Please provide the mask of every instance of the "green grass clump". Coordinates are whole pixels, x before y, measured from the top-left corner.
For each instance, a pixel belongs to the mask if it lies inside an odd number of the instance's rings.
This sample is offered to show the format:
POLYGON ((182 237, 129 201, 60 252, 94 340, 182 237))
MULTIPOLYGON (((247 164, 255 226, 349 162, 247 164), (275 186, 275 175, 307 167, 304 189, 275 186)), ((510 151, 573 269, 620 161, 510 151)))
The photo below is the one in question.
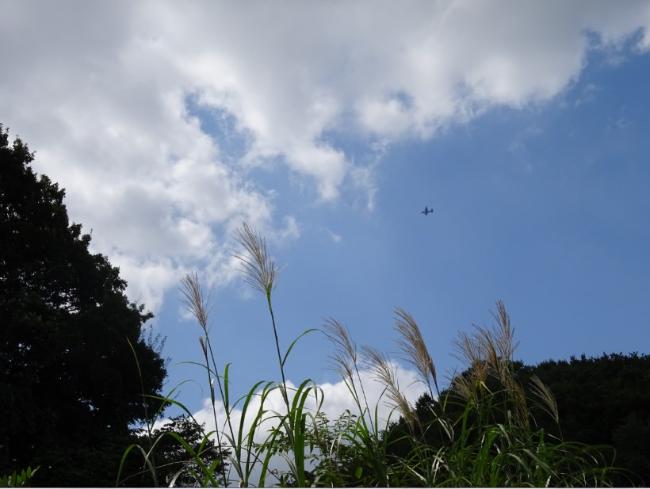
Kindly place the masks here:
MULTIPOLYGON (((355 410, 330 421, 322 411, 323 393, 310 378, 293 387, 286 381, 285 364, 300 338, 314 330, 307 330, 283 349, 272 301, 278 270, 269 255, 263 238, 246 224, 237 233, 243 253, 239 256, 247 282, 263 295, 268 310, 280 381, 259 381, 235 402, 230 397, 230 364, 219 369, 210 340, 208 309, 197 275, 188 275, 181 284, 186 303, 202 330, 199 339, 202 362, 196 363, 205 373, 210 392, 215 431, 207 432, 198 446, 192 446, 177 433, 168 431, 153 437, 149 428, 148 445, 131 445, 124 454, 117 484, 122 481, 122 467, 130 452, 139 452, 143 459, 143 470, 150 472, 157 485, 155 452, 163 437, 173 437, 187 454, 187 461, 178 471, 205 486, 364 486, 606 486, 611 484, 613 458, 607 449, 566 441, 562 439, 559 413, 551 391, 536 377, 527 390, 520 384, 513 369, 514 332, 504 305, 498 301, 494 328, 477 327, 473 333, 461 333, 456 345, 468 368, 464 373, 453 377, 447 389, 440 390, 436 369, 415 319, 407 311, 396 309, 395 327, 405 359, 414 367, 427 391, 428 402, 412 406, 398 385, 395 366, 386 355, 370 347, 357 348, 348 329, 335 319, 327 320, 322 330, 334 346, 333 362, 354 401, 355 410), (379 401, 371 405, 360 372, 370 370, 383 387, 383 399, 391 405, 400 422, 392 423, 379 417, 379 401), (546 415, 557 429, 550 433, 542 428, 532 412, 546 415), (270 397, 278 395, 282 400, 281 410, 269 408, 270 397), (225 419, 219 419, 215 406, 217 399, 224 405, 225 419), (221 450, 211 450, 211 460, 203 449, 213 440, 221 450), (276 469, 279 458, 286 469, 276 469)), ((189 410, 170 396, 157 400, 182 407, 193 420, 189 410)))
POLYGON ((31 467, 27 467, 27 468, 20 471, 15 471, 8 475, 0 476, 0 487, 4 488, 17 487, 24 487, 28 486, 34 474, 38 471, 39 467, 32 469, 31 467))

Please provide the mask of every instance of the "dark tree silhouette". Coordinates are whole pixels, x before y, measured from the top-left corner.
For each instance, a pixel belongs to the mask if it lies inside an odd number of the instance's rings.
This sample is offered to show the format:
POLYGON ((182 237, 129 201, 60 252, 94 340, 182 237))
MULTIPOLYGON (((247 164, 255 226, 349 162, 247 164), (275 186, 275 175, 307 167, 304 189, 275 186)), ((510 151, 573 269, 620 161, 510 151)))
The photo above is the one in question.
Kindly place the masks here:
MULTIPOLYGON (((615 465, 628 470, 640 477, 643 486, 650 486, 650 355, 628 354, 604 354, 600 357, 590 358, 583 355, 579 358, 572 357, 569 361, 547 361, 535 366, 525 366, 519 373, 525 377, 535 374, 547 384, 557 399, 563 438, 591 444, 612 445, 616 451, 615 465)), ((620 485, 641 482, 636 479, 628 480, 621 478, 620 485)))
POLYGON ((172 418, 160 428, 153 431, 151 436, 152 440, 160 439, 156 445, 155 456, 157 475, 161 484, 168 486, 173 480, 174 486, 183 487, 196 487, 201 485, 202 478, 196 474, 201 474, 197 463, 176 438, 168 434, 172 432, 178 434, 195 452, 206 467, 215 467, 214 473, 215 479, 224 472, 227 466, 224 461, 228 454, 227 450, 220 451, 213 438, 205 439, 206 434, 204 427, 185 415, 172 418))
MULTIPOLYGON (((590 358, 583 356, 565 361, 546 361, 537 365, 527 366, 520 362, 514 362, 513 367, 522 385, 529 386, 530 378, 536 374, 550 389, 557 401, 559 415, 560 433, 554 422, 543 412, 531 405, 537 424, 548 432, 567 441, 575 441, 593 445, 614 447, 616 455, 614 465, 626 471, 617 475, 614 481, 617 485, 628 486, 632 484, 650 486, 650 396, 650 355, 626 354, 604 354, 600 357, 590 358)), ((388 432, 391 453, 403 456, 411 449, 410 443, 403 436, 407 428, 404 420, 400 419, 388 432)), ((428 426, 440 405, 425 393, 416 403, 416 413, 423 425, 428 426)), ((438 430, 432 429, 426 432, 426 442, 433 446, 440 446, 446 438, 438 430)), ((453 417, 462 414, 462 404, 454 404, 452 395, 445 411, 453 417)), ((493 391, 499 390, 499 385, 489 385, 493 391)), ((443 391, 440 396, 444 399, 449 391, 443 391)))
POLYGON ((37 176, 30 166, 34 156, 19 138, 10 143, 8 132, 0 126, 0 393, 0 473, 41 465, 32 483, 56 486, 85 486, 114 485, 119 459, 130 435, 130 426, 144 417, 144 399, 134 357, 127 340, 131 342, 139 360, 145 394, 158 394, 166 372, 163 361, 156 349, 142 335, 143 323, 152 316, 128 301, 124 293, 126 284, 104 256, 88 252, 90 236, 81 234, 81 225, 69 223, 62 190, 45 175, 37 176))

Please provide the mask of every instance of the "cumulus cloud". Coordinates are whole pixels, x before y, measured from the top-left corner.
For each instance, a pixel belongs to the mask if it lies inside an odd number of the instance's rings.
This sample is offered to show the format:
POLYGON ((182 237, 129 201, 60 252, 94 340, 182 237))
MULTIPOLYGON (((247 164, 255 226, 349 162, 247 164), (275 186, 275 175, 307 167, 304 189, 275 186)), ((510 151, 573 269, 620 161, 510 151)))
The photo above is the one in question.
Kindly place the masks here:
POLYGON ((325 229, 325 230, 329 237, 332 241, 333 242, 337 244, 341 242, 343 238, 341 235, 334 232, 328 229, 325 229))
MULTIPOLYGON (((334 383, 325 383, 317 386, 320 398, 325 400, 320 409, 331 423, 347 411, 358 416, 359 410, 344 381, 334 383)), ((366 394, 370 410, 374 411, 376 405, 380 429, 384 428, 390 420, 395 421, 399 418, 399 414, 383 395, 384 386, 374 379, 374 375, 369 370, 361 370, 360 375, 366 394)), ((265 398, 264 405, 266 420, 257 427, 254 433, 254 440, 259 444, 269 436, 269 430, 277 423, 273 417, 275 413, 283 414, 287 411, 280 391, 275 389, 265 398)), ((412 406, 427 389, 418 381, 416 372, 406 369, 395 363, 390 363, 395 372, 395 377, 405 397, 412 406)), ((213 410, 210 399, 204 399, 202 408, 193 414, 194 418, 205 427, 206 432, 214 431, 215 426, 213 410)), ((218 399, 214 405, 222 444, 229 445, 227 440, 230 435, 224 404, 218 399)), ((261 406, 261 397, 259 392, 252 399, 243 423, 244 437, 249 433, 253 421, 261 406)), ((241 405, 231 410, 230 417, 235 437, 237 437, 242 415, 241 405)), ((272 469, 287 470, 287 461, 281 456, 273 456, 270 466, 272 469)), ((305 404, 305 412, 316 413, 318 405, 316 399, 312 394, 305 404)), ((292 401, 296 385, 288 379, 289 402, 292 401)), ((164 419, 158 421, 155 425, 158 429, 169 420, 164 419)), ((254 469, 253 481, 260 475, 259 466, 254 469)))
POLYGON ((432 137, 441 127, 463 122, 496 105, 520 107, 554 98, 581 75, 589 48, 610 49, 632 39, 638 52, 650 49, 650 4, 642 0, 625 2, 503 1, 494 2, 446 1, 306 3, 184 2, 114 2, 104 4, 72 1, 45 4, 35 1, 5 2, 0 20, 0 50, 5 65, 0 78, 0 111, 3 121, 38 150, 36 167, 64 185, 72 218, 92 228, 95 247, 120 263, 130 284, 129 293, 155 306, 185 268, 200 263, 215 281, 231 276, 226 250, 231 231, 244 219, 288 240, 299 235, 299 225, 289 216, 275 217, 271 189, 259 188, 249 180, 249 168, 281 163, 313 185, 315 199, 335 201, 346 187, 367 192, 367 209, 372 210, 376 188, 373 165, 359 164, 335 143, 341 133, 365 143, 370 153, 401 137, 432 137), (231 115, 235 130, 247 136, 245 152, 235 164, 188 106, 189 97, 199 106, 231 115))
MULTIPOLYGON (((342 381, 334 383, 325 383, 318 385, 319 392, 324 400, 321 410, 330 421, 337 420, 346 410, 358 416, 358 409, 345 383, 342 381)), ((366 394, 369 407, 373 414, 376 405, 380 428, 385 427, 390 420, 397 421, 399 415, 383 394, 384 386, 375 380, 373 373, 367 370, 361 370, 360 375, 366 394)), ((395 363, 391 363, 391 367, 395 370, 395 377, 405 398, 413 405, 426 390, 422 383, 417 381, 417 373, 411 370, 406 369, 395 363)), ((276 389, 265 399, 264 408, 270 417, 275 413, 283 414, 287 411, 280 391, 276 389)), ((205 399, 202 408, 193 414, 194 418, 200 423, 204 423, 207 432, 213 431, 215 426, 213 412, 210 399, 205 399)), ((243 423, 245 435, 249 432, 253 419, 260 408, 262 398, 258 395, 254 397, 249 406, 247 415, 243 423)), ((228 435, 229 429, 226 423, 226 413, 222 401, 216 400, 215 406, 219 431, 228 435)), ((255 442, 263 442, 269 434, 269 430, 274 426, 274 421, 270 419, 261 424, 255 431, 255 442)), ((231 411, 231 420, 233 428, 237 430, 240 425, 242 414, 241 406, 231 411)), ((306 411, 315 414, 317 407, 315 396, 310 396, 305 405, 306 411)), ((273 463, 273 468, 286 468, 284 460, 276 457, 273 463)), ((292 382, 288 380, 287 385, 291 401, 293 397, 292 393, 297 386, 292 382)), ((160 426, 167 421, 163 420, 158 422, 155 426, 160 426)))
MULTIPOLYGON (((305 406, 305 412, 313 414, 320 410, 331 424, 347 411, 355 415, 359 415, 359 410, 345 382, 340 382, 317 384, 318 400, 313 394, 308 397, 305 406)), ((361 369, 359 373, 360 380, 364 387, 367 402, 373 416, 376 406, 379 429, 384 429, 390 421, 398 421, 400 414, 388 400, 384 392, 385 386, 378 381, 371 370, 361 369)), ((210 398, 205 398, 201 408, 193 413, 194 420, 204 425, 206 434, 212 432, 211 436, 216 437, 215 430, 214 413, 216 412, 218 430, 224 446, 230 446, 228 440, 231 435, 224 404, 219 398, 215 402, 213 411, 210 398)), ((266 440, 271 429, 278 424, 274 417, 276 413, 283 415, 286 409, 281 392, 274 388, 269 395, 265 397, 263 408, 266 414, 263 422, 254 430, 254 441, 259 444, 266 440)), ((403 395, 412 406, 427 390, 423 383, 419 382, 417 373, 391 361, 388 365, 394 370, 396 381, 403 395)), ((249 434, 254 419, 262 405, 260 389, 252 398, 242 425, 242 401, 230 410, 230 419, 234 435, 237 439, 241 425, 245 437, 249 434)), ((281 456, 273 456, 270 466, 273 469, 288 470, 287 461, 281 456)), ((287 379, 287 389, 289 393, 289 402, 293 401, 296 384, 287 379)), ((155 422, 154 428, 160 428, 170 420, 163 418, 155 422)), ((259 466, 254 469, 252 481, 256 479, 260 474, 259 466)), ((361 399, 362 406, 366 403, 361 399)))

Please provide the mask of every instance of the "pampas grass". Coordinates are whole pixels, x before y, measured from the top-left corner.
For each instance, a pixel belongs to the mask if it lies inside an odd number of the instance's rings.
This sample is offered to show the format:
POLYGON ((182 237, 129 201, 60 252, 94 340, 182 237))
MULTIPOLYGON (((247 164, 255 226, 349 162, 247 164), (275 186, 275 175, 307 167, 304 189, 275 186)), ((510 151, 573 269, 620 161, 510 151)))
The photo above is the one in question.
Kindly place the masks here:
POLYGON ((428 388, 430 395, 434 396, 431 384, 433 382, 437 397, 440 394, 437 379, 436 368, 426 345, 418 325, 414 318, 406 311, 398 307, 395 311, 396 317, 395 324, 395 328, 402 338, 397 342, 406 356, 406 361, 413 365, 423 381, 428 388))
MULTIPOLYGON (((542 411, 559 426, 559 415, 553 394, 538 378, 531 379, 529 395, 517 379, 513 367, 515 347, 514 330, 504 304, 499 300, 492 327, 475 326, 472 332, 459 334, 456 344, 458 355, 465 361, 466 371, 453 377, 447 389, 440 389, 437 371, 417 321, 410 313, 397 307, 394 324, 401 353, 429 390, 429 408, 413 408, 398 382, 394 363, 385 353, 367 346, 358 348, 348 328, 334 318, 326 320, 322 330, 335 349, 330 358, 354 400, 357 412, 346 411, 338 419, 328 420, 322 412, 323 394, 309 378, 289 390, 284 368, 295 345, 311 329, 300 334, 283 352, 273 305, 273 291, 277 284, 278 268, 269 253, 263 236, 246 223, 235 233, 241 252, 237 255, 245 282, 262 294, 268 310, 281 381, 258 381, 233 403, 230 397, 230 365, 218 369, 209 331, 209 306, 196 273, 189 274, 180 282, 183 301, 200 327, 199 345, 203 363, 196 363, 207 374, 215 431, 205 434, 205 441, 214 436, 221 449, 217 460, 207 465, 177 433, 169 433, 188 454, 203 485, 265 486, 273 481, 280 486, 501 486, 608 485, 612 466, 599 449, 554 438, 538 428, 528 404, 541 405, 542 411), (368 368, 383 387, 382 398, 371 407, 360 371, 368 368), (379 402, 389 402, 400 421, 380 427, 379 402), (270 397, 279 390, 284 408, 276 412, 267 406, 270 397), (220 426, 215 407, 217 400, 223 403, 226 419, 220 426), (271 467, 275 458, 284 458, 286 470, 271 467), (241 411, 238 425, 233 422, 234 409, 241 411)), ((134 444, 125 451, 118 476, 130 451, 142 453, 145 467, 157 482, 154 452, 159 439, 146 449, 134 444)), ((170 396, 158 400, 191 411, 170 396)))

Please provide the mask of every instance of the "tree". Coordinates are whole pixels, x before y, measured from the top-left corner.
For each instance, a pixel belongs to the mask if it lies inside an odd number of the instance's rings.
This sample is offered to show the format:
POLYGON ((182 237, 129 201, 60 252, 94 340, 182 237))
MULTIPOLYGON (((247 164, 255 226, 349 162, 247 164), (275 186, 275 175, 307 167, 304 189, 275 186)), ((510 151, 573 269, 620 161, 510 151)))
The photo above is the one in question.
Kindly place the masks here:
POLYGON ((546 361, 534 366, 527 366, 521 369, 520 374, 525 377, 536 375, 547 384, 556 397, 560 416, 560 424, 564 438, 591 444, 601 444, 613 446, 616 451, 616 465, 629 471, 642 480, 622 478, 619 482, 622 486, 640 482, 644 486, 650 485, 650 393, 650 355, 629 354, 625 355, 619 353, 590 358, 583 355, 579 358, 573 357, 568 361, 546 361))
MULTIPOLYGON (((628 354, 606 354, 591 359, 583 355, 579 358, 572 357, 569 361, 546 361, 532 367, 519 362, 513 362, 513 368, 520 383, 530 389, 531 377, 537 376, 547 385, 556 399, 559 416, 559 428, 548 415, 535 407, 531 406, 537 425, 552 435, 563 439, 598 446, 609 446, 614 448, 616 456, 614 465, 628 472, 617 474, 613 483, 628 487, 631 483, 650 486, 650 409, 650 355, 628 354)), ((391 453, 402 457, 412 448, 408 440, 403 437, 407 428, 404 420, 400 419, 387 433, 391 442, 391 453)), ((423 425, 429 426, 438 403, 425 393, 417 402, 416 411, 418 418, 423 425)), ((434 429, 426 432, 426 442, 435 447, 442 446, 444 437, 434 429)), ((447 413, 458 418, 462 413, 462 407, 449 403, 446 408, 447 413)), ((489 385, 491 390, 498 391, 499 385, 489 385)), ((444 399, 449 391, 443 391, 440 397, 444 399)), ((460 376, 468 375, 465 370, 460 376)))
POLYGON ((228 450, 220 450, 211 437, 206 439, 204 427, 186 415, 181 415, 172 418, 160 428, 153 431, 151 435, 152 440, 158 440, 155 449, 155 464, 159 482, 168 487, 171 483, 178 487, 199 487, 203 479, 197 463, 175 436, 170 436, 171 432, 179 436, 191 447, 206 467, 215 467, 214 474, 215 478, 223 474, 227 466, 224 461, 228 455, 228 450))
POLYGON ((166 373, 161 355, 142 335, 144 323, 152 317, 125 297, 126 283, 103 255, 89 253, 90 235, 82 234, 80 224, 70 224, 63 201, 65 193, 45 175, 37 176, 30 166, 34 156, 19 138, 10 145, 8 132, 0 126, 0 392, 0 411, 3 421, 0 425, 0 475, 31 466, 41 466, 32 483, 52 486, 113 485, 121 453, 130 435, 130 426, 144 418, 147 401, 143 394, 158 394, 166 373), (134 359, 134 352, 139 362, 141 379, 134 359))

